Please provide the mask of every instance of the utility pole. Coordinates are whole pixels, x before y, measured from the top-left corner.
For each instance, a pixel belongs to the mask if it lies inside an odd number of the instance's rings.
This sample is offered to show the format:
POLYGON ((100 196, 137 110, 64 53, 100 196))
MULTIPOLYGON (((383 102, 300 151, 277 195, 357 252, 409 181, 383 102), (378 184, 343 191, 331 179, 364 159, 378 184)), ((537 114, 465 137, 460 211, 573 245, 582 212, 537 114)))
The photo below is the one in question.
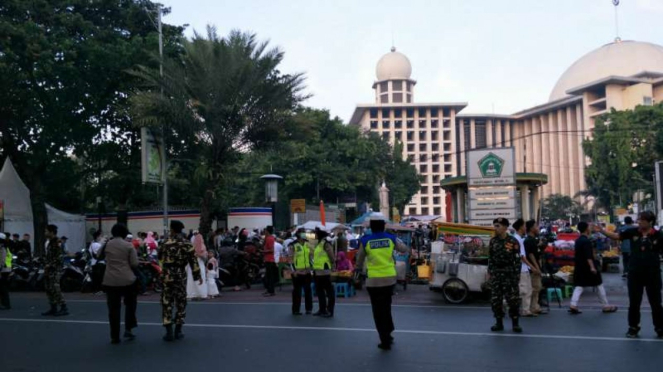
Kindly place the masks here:
MULTIPOLYGON (((162 145, 163 149, 162 170, 163 194, 163 233, 165 238, 169 235, 168 216, 168 174, 167 176, 168 169, 168 165, 166 141, 166 134, 165 125, 162 124, 161 129, 162 145)), ((161 95, 163 95, 163 43, 162 20, 162 11, 161 4, 157 4, 158 18, 157 29, 158 27, 159 69, 161 82, 161 95)))

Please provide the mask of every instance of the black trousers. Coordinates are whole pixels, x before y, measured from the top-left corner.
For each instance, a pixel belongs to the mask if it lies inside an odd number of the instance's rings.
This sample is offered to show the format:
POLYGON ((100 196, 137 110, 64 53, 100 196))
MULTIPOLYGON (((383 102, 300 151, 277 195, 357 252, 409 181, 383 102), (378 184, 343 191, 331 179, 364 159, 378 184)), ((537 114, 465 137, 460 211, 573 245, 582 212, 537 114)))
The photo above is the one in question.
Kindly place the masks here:
POLYGON ((97 292, 101 290, 106 267, 106 265, 102 263, 96 263, 92 268, 92 272, 91 276, 93 289, 93 292, 97 292))
POLYGON ((629 271, 628 276, 629 307, 628 320, 630 327, 638 327, 640 324, 641 316, 640 309, 643 297, 643 291, 646 290, 647 296, 651 307, 653 323, 655 328, 663 330, 663 312, 661 292, 662 287, 661 274, 659 270, 646 270, 644 271, 629 271))
POLYGON ((331 275, 322 275, 320 276, 315 276, 316 293, 318 297, 319 303, 319 311, 322 313, 328 312, 326 313, 334 314, 335 301, 335 293, 333 285, 331 281, 331 275))
POLYGON ((625 274, 627 274, 629 270, 630 257, 631 253, 623 252, 622 253, 623 272, 625 274))
POLYGON ((137 293, 136 286, 134 283, 133 285, 121 287, 104 286, 107 297, 107 303, 109 314, 109 319, 111 334, 111 339, 119 340, 120 338, 121 304, 124 297, 125 313, 125 330, 129 331, 137 326, 136 312, 137 304, 137 293))
POLYGON ((275 292, 275 286, 278 279, 278 267, 276 263, 271 262, 267 262, 265 265, 265 270, 264 285, 267 293, 274 294, 275 292))
POLYGON ((371 302, 374 320, 380 339, 381 343, 389 344, 392 342, 391 335, 395 328, 394 327, 391 310, 393 290, 395 286, 391 285, 392 286, 378 287, 367 287, 371 302))
POLYGON ((2 272, 0 275, 0 305, 6 308, 10 308, 9 285, 9 278, 10 272, 2 272))
POLYGON ((305 300, 305 310, 311 313, 313 306, 311 284, 312 279, 310 274, 293 274, 292 311, 294 313, 300 312, 301 305, 302 291, 303 288, 305 300))

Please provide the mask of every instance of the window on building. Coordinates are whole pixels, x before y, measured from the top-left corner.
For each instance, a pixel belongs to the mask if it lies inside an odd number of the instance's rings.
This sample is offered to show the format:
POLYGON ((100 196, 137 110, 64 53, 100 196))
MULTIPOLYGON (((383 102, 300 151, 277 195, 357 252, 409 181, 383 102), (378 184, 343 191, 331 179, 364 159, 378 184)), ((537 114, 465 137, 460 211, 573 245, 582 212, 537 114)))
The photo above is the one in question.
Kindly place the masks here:
POLYGON ((377 129, 378 127, 378 122, 376 121, 371 121, 370 124, 371 129, 377 129))
POLYGON ((427 151, 427 147, 426 144, 420 144, 419 147, 419 151, 423 151, 421 152, 427 151))
POLYGON ((419 140, 421 141, 425 141, 426 139, 426 131, 419 131, 419 140))
POLYGON ((390 133, 388 132, 384 132, 383 134, 382 132, 382 137, 384 140, 389 141, 390 139, 390 133))
POLYGON ((435 143, 431 145, 433 146, 432 147, 431 150, 435 152, 435 151, 439 151, 439 144, 435 143))
POLYGON ((417 111, 419 111, 419 117, 421 118, 425 118, 426 116, 426 110, 425 108, 421 108, 417 111))
POLYGON ((451 150, 451 144, 447 143, 445 143, 444 146, 444 152, 450 152, 451 150))
MULTIPOLYGON (((440 186, 433 186, 433 193, 435 194, 439 194, 440 192, 440 186)), ((435 176, 438 177, 438 181, 435 181, 435 183, 438 183, 439 181, 439 176, 435 176)))
POLYGON ((408 157, 407 158, 410 163, 414 163, 415 156, 413 155, 408 155, 408 157))
POLYGON ((419 159, 419 160, 423 162, 427 161, 427 154, 420 154, 419 159))
POLYGON ((432 161, 434 162, 438 162, 439 160, 439 154, 433 154, 432 157, 432 161))
POLYGON ((409 109, 406 110, 407 119, 408 118, 413 118, 414 116, 414 109, 409 108, 409 109))
POLYGON ((419 166, 420 173, 427 173, 428 169, 427 165, 425 164, 423 164, 419 166))
POLYGON ((436 119, 432 119, 431 122, 431 128, 438 128, 439 121, 436 119))
POLYGON ((396 103, 403 103, 403 94, 401 93, 394 93, 393 96, 393 102, 396 103))
POLYGON ((406 82, 406 89, 408 93, 409 91, 410 93, 411 89, 412 86, 410 82, 406 82))
POLYGON ((430 112, 430 116, 433 118, 439 117, 438 116, 438 109, 436 108, 432 108, 430 112))
POLYGON ((443 127, 445 128, 449 128, 451 127, 451 123, 450 119, 443 119, 443 127))
POLYGON ((443 140, 446 141, 450 141, 450 131, 444 131, 443 136, 443 140))
POLYGON ((436 215, 440 215, 441 213, 441 208, 439 207, 435 207, 433 208, 434 212, 433 214, 436 215))
POLYGON ((384 94, 380 96, 380 102, 382 103, 386 103, 390 102, 388 100, 388 95, 386 94, 384 94))
POLYGON ((407 141, 413 141, 414 137, 414 132, 412 131, 408 131, 407 134, 407 141))
POLYGON ((402 132, 400 131, 396 131, 395 134, 395 138, 399 140, 399 141, 402 140, 402 132))
POLYGON ((427 194, 428 192, 428 186, 422 186, 420 190, 420 193, 423 194, 427 194))
POLYGON ((464 133, 464 146, 465 150, 469 150, 473 148, 470 147, 470 133, 471 135, 470 129, 470 125, 469 121, 465 120, 463 121, 464 133))
POLYGON ((449 154, 445 155, 444 156, 444 162, 450 162, 451 160, 451 155, 449 154))
POLYGON ((407 128, 409 129, 413 129, 414 127, 414 121, 412 120, 408 120, 407 123, 407 128))
POLYGON ((476 122, 475 125, 475 140, 476 148, 486 148, 487 143, 486 130, 486 123, 484 122, 476 122))
POLYGON ((406 94, 406 103, 412 103, 412 99, 411 94, 407 93, 409 94, 406 94))
POLYGON ((382 124, 383 129, 388 129, 390 126, 390 122, 388 120, 384 120, 383 119, 382 124))
POLYGON ((653 104, 653 98, 649 96, 645 96, 644 98, 643 96, 643 105, 648 106, 652 106, 653 104))
POLYGON ((427 207, 422 207, 422 215, 428 215, 429 213, 429 208, 427 207))
POLYGON ((403 89, 403 82, 401 81, 393 81, 392 84, 392 89, 395 91, 402 91, 403 89))
POLYGON ((419 120, 418 125, 419 123, 419 128, 426 128, 426 120, 419 120))
POLYGON ((440 171, 440 167, 439 164, 433 164, 432 167, 432 172, 434 173, 438 173, 440 171))
POLYGON ((448 164, 446 165, 445 166, 444 171, 447 172, 451 172, 452 170, 452 166, 448 164))
POLYGON ((440 180, 440 176, 438 175, 433 175, 433 177, 432 182, 435 183, 439 183, 440 180))
POLYGON ((431 140, 433 141, 437 141, 439 137, 439 133, 438 131, 435 131, 431 132, 431 140))
POLYGON ((373 119, 377 118, 378 116, 378 110, 374 108, 372 109, 370 109, 370 118, 373 119))
POLYGON ((388 82, 384 81, 386 82, 381 82, 379 86, 380 86, 380 91, 383 92, 383 93, 388 91, 388 82))
POLYGON ((422 197, 421 200, 421 204, 428 204, 428 197, 422 197))
POLYGON ((409 210, 409 215, 416 215, 417 213, 416 208, 414 207, 410 207, 409 210))
POLYGON ((400 129, 402 126, 402 120, 398 120, 394 122, 396 123, 395 124, 394 127, 398 129, 400 129))
POLYGON ((382 117, 385 118, 389 118, 390 116, 390 110, 388 109, 382 109, 382 117))
POLYGON ((440 203, 440 197, 433 197, 433 204, 435 205, 439 205, 440 203))
POLYGON ((414 152, 415 149, 414 144, 410 144, 412 143, 408 144, 407 145, 407 151, 410 152, 414 152))
POLYGON ((399 108, 394 110, 394 114, 396 118, 402 118, 403 111, 401 111, 403 110, 399 108))

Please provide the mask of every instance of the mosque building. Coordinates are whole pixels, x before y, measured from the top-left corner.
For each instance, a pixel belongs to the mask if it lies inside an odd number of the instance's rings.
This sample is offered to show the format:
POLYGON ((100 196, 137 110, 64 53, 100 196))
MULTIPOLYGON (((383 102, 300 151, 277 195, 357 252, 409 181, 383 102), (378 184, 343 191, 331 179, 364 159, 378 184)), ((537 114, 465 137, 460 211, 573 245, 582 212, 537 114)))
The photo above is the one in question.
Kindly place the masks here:
MULTIPOLYGON (((547 175, 547 182, 532 186, 528 192, 536 192, 535 201, 556 193, 575 197, 578 192, 586 189, 585 171, 588 161, 581 146, 583 139, 591 137, 596 118, 612 109, 621 110, 632 109, 639 105, 650 105, 663 101, 663 46, 645 42, 616 40, 588 53, 571 65, 561 76, 552 90, 548 102, 508 115, 486 114, 463 114, 466 102, 417 103, 414 97, 414 89, 417 82, 412 78, 412 67, 408 58, 394 48, 380 59, 376 67, 375 103, 357 105, 349 123, 379 134, 393 144, 398 140, 403 146, 403 155, 416 167, 423 179, 421 188, 405 209, 404 216, 427 215, 447 215, 451 211, 446 207, 452 195, 445 195, 444 180, 465 176, 467 151, 476 149, 514 147, 517 173, 547 175)), ((452 220, 462 221, 466 220, 462 208, 454 208, 452 220)))

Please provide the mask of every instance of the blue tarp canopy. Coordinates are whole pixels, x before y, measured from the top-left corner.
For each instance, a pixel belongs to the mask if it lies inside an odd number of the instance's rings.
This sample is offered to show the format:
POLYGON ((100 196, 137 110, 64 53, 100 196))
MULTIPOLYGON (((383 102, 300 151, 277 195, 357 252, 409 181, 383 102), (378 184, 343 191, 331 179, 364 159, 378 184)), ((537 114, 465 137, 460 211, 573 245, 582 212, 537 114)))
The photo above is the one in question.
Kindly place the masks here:
POLYGON ((352 226, 360 226, 364 224, 364 223, 372 218, 379 218, 383 219, 388 223, 386 224, 391 224, 392 222, 385 216, 382 213, 378 212, 366 212, 361 216, 354 220, 349 224, 352 226))

